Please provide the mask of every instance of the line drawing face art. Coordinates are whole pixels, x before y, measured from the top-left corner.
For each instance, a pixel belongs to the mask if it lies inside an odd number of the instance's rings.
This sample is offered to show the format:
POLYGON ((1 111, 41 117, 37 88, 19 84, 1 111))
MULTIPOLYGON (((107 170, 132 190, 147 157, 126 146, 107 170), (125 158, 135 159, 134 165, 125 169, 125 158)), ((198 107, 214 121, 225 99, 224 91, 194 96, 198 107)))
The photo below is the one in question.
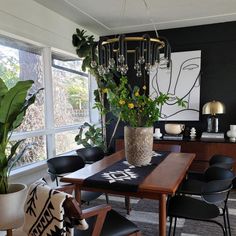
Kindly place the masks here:
POLYGON ((161 115, 160 120, 177 121, 195 121, 199 120, 200 94, 200 80, 201 58, 201 50, 193 51, 171 53, 171 62, 172 66, 167 70, 166 65, 161 62, 158 68, 154 68, 150 73, 149 82, 149 93, 150 97, 154 98, 161 93, 165 93, 170 97, 170 101, 166 104, 161 107, 161 115), (183 108, 178 106, 176 97, 185 101, 187 101, 187 107, 183 108))

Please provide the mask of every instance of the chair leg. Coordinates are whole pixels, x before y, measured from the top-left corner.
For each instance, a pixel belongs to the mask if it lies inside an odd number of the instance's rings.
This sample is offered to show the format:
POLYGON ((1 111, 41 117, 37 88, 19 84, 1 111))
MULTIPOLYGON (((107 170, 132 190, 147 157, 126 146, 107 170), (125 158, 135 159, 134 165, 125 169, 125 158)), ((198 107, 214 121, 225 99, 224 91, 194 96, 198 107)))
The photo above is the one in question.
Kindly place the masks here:
POLYGON ((106 203, 109 204, 109 198, 107 193, 105 193, 106 203))
POLYGON ((128 215, 130 215, 131 208, 130 203, 130 198, 131 197, 125 196, 125 205, 127 212, 128 215))
POLYGON ((177 217, 175 217, 174 220, 174 225, 173 236, 175 236, 176 229, 177 221, 177 217))
POLYGON ((172 223, 173 217, 169 217, 169 227, 168 236, 171 236, 172 223))
POLYGON ((226 211, 223 211, 223 215, 224 229, 227 236, 228 234, 228 229, 226 215, 226 211))
POLYGON ((56 176, 56 186, 59 186, 58 179, 56 176))
POLYGON ((226 206, 226 210, 227 224, 228 228, 229 236, 231 236, 231 229, 229 217, 229 213, 227 205, 226 206))

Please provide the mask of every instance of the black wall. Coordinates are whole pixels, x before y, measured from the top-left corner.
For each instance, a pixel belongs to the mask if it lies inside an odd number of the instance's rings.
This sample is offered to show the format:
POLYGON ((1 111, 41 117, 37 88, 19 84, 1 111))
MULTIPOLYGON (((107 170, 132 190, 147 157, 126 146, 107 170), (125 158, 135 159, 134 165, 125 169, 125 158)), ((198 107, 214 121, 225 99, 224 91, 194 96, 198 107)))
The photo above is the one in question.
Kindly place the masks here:
MULTIPOLYGON (((219 132, 226 132, 229 128, 229 124, 236 124, 236 22, 227 22, 229 23, 224 23, 190 27, 162 30, 158 31, 159 36, 163 36, 167 38, 171 46, 173 52, 196 50, 201 50, 201 77, 200 100, 200 109, 207 101, 218 100, 224 103, 226 107, 226 114, 220 115, 219 120, 219 132)), ((196 127, 198 136, 200 136, 202 131, 206 131, 206 117, 200 113, 199 121, 193 122, 180 122, 185 123, 186 127, 196 127)), ((116 134, 116 138, 123 137, 123 124, 120 124, 116 134)), ((164 132, 164 127, 165 121, 155 123, 155 127, 161 127, 161 131, 164 132)), ((129 73, 128 77, 132 84, 137 82, 137 78, 133 75, 129 73)), ((108 137, 110 137, 114 127, 114 122, 111 122, 108 129, 108 137)), ((155 31, 148 32, 150 36, 155 37, 155 31)), ((141 35, 137 33, 135 34, 125 34, 128 35, 141 35)))

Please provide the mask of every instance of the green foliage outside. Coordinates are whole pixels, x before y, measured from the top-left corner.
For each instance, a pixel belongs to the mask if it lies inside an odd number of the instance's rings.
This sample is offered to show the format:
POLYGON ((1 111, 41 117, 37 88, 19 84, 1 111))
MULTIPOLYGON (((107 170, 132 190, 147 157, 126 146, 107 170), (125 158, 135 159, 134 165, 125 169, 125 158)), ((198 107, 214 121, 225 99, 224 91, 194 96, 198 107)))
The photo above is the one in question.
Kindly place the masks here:
POLYGON ((88 102, 88 91, 87 86, 88 85, 84 84, 84 80, 82 77, 79 81, 78 79, 69 84, 68 88, 67 86, 67 90, 69 97, 69 99, 68 99, 74 110, 75 109, 80 109, 87 108, 88 102))

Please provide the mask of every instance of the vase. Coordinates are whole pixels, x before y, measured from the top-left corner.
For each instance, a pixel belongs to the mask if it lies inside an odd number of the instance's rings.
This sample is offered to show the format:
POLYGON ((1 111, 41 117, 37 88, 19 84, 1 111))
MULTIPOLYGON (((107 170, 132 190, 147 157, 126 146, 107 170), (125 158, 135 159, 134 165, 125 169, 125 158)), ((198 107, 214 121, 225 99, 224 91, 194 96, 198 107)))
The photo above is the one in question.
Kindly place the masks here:
POLYGON ((146 165, 150 163, 152 157, 153 143, 153 127, 138 127, 136 128, 125 126, 124 131, 125 152, 125 155, 127 160, 131 165, 138 166, 142 166, 146 165))
POLYGON ((0 230, 5 230, 18 228, 23 225, 24 217, 24 210, 23 208, 26 197, 27 191, 27 186, 24 184, 9 184, 9 189, 7 194, 0 194, 0 206, 1 210, 0 219, 0 230))
POLYGON ((236 125, 230 125, 230 129, 231 130, 227 131, 227 135, 229 138, 231 142, 236 142, 236 125))

